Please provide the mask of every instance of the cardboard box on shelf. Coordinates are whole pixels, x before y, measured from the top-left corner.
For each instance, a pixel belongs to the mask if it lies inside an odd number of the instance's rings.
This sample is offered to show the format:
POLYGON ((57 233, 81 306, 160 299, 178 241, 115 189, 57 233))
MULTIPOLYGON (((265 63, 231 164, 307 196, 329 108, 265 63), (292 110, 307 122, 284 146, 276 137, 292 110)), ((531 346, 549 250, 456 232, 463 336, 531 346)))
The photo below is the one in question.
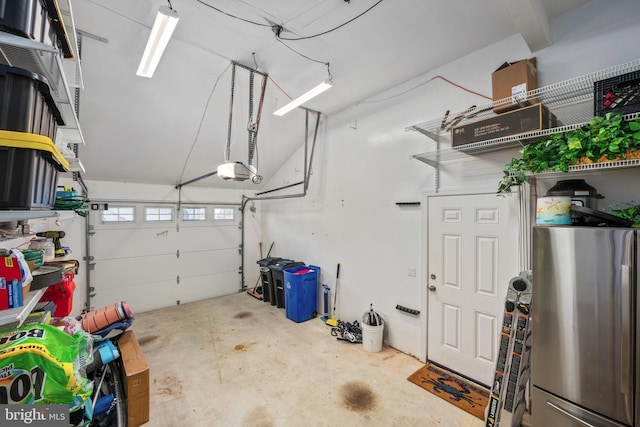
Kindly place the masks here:
POLYGON ((541 103, 504 113, 485 119, 455 127, 451 129, 452 146, 455 147, 488 140, 516 135, 528 132, 556 127, 557 125, 557 118, 541 103))
POLYGON ((136 427, 149 422, 150 395, 149 368, 135 335, 132 330, 128 330, 120 336, 117 342, 121 357, 123 367, 124 379, 124 386, 127 405, 128 427, 136 427))
POLYGON ((539 102, 535 99, 526 99, 526 93, 537 88, 537 78, 536 57, 517 61, 513 63, 506 62, 500 66, 497 70, 492 73, 492 97, 494 102, 513 97, 509 103, 494 106, 494 112, 498 113, 507 111, 521 107, 523 105, 530 105, 539 102))

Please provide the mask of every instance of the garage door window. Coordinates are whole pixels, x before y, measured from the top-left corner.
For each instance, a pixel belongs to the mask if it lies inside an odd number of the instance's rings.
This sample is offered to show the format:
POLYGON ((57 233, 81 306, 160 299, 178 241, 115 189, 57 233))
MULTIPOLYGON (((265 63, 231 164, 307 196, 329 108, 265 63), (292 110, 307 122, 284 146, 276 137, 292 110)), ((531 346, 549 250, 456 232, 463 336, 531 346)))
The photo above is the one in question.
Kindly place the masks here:
POLYGON ((182 221, 206 221, 206 207, 197 207, 195 208, 182 208, 182 221))
POLYGON ((164 222, 173 220, 173 210, 174 209, 170 208, 145 207, 145 221, 150 222, 155 222, 162 221, 164 222))
POLYGON ((234 218, 234 209, 232 208, 214 208, 214 220, 218 221, 219 220, 233 220, 234 218))
POLYGON ((118 207, 110 206, 109 209, 102 212, 102 223, 125 222, 133 222, 135 219, 135 208, 130 206, 124 206, 118 207))

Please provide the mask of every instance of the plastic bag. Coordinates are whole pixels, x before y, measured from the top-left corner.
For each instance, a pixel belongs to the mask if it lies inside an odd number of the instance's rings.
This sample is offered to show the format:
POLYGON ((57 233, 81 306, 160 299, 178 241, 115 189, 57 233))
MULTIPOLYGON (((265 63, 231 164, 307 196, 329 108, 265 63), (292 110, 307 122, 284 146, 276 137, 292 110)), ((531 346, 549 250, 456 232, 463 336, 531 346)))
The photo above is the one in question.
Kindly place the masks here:
POLYGON ((0 404, 69 404, 72 409, 91 395, 93 385, 84 375, 83 371, 86 361, 90 358, 92 342, 91 337, 83 331, 70 335, 52 325, 28 325, 0 333, 0 404))

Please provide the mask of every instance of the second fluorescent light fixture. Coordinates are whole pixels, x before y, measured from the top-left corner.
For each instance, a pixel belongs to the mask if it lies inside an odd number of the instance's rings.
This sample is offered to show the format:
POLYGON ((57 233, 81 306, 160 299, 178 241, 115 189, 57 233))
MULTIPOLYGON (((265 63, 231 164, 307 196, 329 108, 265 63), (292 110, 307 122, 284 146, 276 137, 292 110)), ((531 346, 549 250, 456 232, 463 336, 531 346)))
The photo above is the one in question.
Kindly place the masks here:
POLYGON ((323 92, 332 87, 331 83, 325 81, 323 82, 307 92, 284 106, 273 113, 274 115, 281 116, 285 114, 304 103, 323 92))
POLYGON ((158 12, 147 43, 136 74, 143 77, 151 78, 170 39, 179 19, 177 11, 165 6, 161 6, 158 12))

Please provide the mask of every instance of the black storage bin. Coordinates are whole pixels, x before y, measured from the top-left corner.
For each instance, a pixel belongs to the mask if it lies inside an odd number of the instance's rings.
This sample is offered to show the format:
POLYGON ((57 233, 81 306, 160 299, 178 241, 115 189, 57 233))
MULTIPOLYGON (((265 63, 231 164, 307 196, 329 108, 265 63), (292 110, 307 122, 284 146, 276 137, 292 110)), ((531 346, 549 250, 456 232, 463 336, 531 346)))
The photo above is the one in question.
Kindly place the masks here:
POLYGON ((0 0, 0 31, 10 33, 48 45, 57 47, 65 58, 74 58, 73 52, 66 29, 57 4, 57 0, 0 0))
POLYGON ((256 262, 259 266, 260 272, 262 288, 262 297, 264 302, 269 302, 273 305, 277 304, 276 303, 275 298, 275 290, 271 270, 269 267, 271 265, 282 259, 278 257, 267 257, 256 262))
POLYGON ((0 64, 0 129, 5 130, 43 135, 55 141, 57 125, 65 125, 63 118, 52 97, 47 80, 43 77, 23 69, 0 64))
POLYGON ((629 73, 595 82, 594 85, 594 115, 599 116, 603 116, 607 113, 614 112, 620 112, 624 114, 634 113, 640 111, 640 71, 635 71, 629 73))
POLYGON ((275 292, 275 296, 276 304, 278 308, 285 308, 284 274, 284 270, 290 268, 299 266, 303 266, 306 264, 303 262, 297 262, 293 260, 287 259, 282 259, 269 266, 272 272, 272 277, 274 285, 275 292))
POLYGON ((0 189, 0 209, 10 210, 53 209, 56 197, 56 190, 59 173, 68 169, 68 164, 50 139, 39 135, 14 132, 0 131, 0 189), (19 139, 11 139, 15 135, 19 139))

